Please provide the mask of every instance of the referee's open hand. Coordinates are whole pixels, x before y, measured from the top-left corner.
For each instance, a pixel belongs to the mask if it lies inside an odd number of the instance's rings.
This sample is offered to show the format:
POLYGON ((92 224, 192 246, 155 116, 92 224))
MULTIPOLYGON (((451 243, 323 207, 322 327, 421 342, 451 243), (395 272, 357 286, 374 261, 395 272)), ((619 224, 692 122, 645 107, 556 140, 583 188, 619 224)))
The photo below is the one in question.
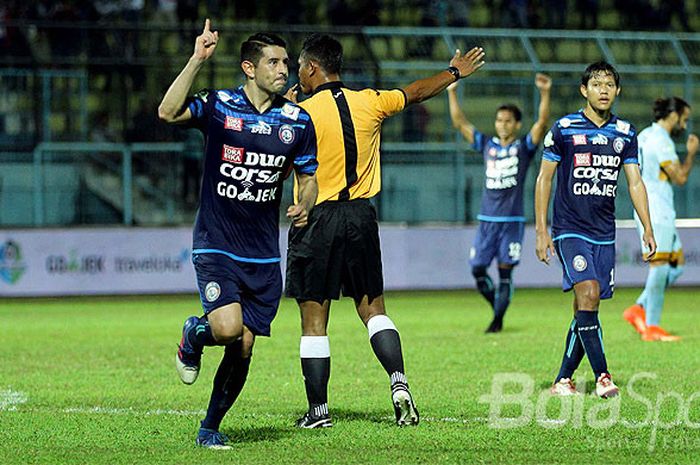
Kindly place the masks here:
POLYGON ((470 75, 482 67, 485 63, 483 59, 485 55, 483 48, 479 47, 474 47, 462 56, 460 49, 457 49, 453 57, 450 62, 450 66, 455 67, 460 71, 460 78, 464 78, 470 75))
POLYGON ((196 39, 193 57, 201 61, 207 61, 213 54, 217 45, 219 37, 218 36, 218 31, 211 31, 210 26, 210 20, 206 18, 203 32, 196 39))
POLYGON ((286 216, 291 220, 293 225, 300 228, 305 227, 308 223, 308 212, 304 206, 300 204, 296 204, 290 206, 287 210, 286 216))

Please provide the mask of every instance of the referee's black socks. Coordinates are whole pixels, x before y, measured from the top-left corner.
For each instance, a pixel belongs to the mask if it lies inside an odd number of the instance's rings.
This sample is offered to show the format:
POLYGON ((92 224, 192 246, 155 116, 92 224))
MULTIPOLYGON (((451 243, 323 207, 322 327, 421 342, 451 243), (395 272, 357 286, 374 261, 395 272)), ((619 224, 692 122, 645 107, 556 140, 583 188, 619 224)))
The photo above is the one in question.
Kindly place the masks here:
POLYGON ((309 412, 315 417, 323 416, 328 414, 327 397, 328 385, 330 374, 330 349, 328 336, 302 336, 300 343, 300 354, 302 370, 307 398, 309 405, 309 412))
POLYGON ((407 389, 407 383, 404 371, 404 366, 400 338, 398 331, 390 318, 386 315, 376 315, 368 320, 367 327, 371 346, 376 356, 389 376, 392 384, 392 390, 396 386, 400 386, 407 389))

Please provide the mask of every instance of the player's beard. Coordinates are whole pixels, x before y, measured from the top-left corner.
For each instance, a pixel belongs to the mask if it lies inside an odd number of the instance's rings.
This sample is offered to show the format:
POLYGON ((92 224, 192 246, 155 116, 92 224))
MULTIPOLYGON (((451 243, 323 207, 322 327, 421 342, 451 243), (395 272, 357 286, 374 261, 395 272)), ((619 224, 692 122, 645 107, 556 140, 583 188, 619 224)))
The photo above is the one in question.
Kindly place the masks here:
POLYGON ((670 134, 672 138, 676 138, 681 136, 684 132, 684 129, 682 128, 677 124, 672 129, 670 134))

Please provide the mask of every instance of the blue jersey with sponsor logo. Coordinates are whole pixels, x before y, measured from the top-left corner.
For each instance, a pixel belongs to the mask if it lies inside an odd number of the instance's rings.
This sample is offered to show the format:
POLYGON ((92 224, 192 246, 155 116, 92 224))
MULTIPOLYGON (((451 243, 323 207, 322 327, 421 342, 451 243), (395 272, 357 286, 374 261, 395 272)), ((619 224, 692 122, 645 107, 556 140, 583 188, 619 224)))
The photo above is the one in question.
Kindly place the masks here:
POLYGON ((524 222, 523 193, 526 174, 537 147, 533 142, 530 134, 518 139, 506 146, 501 146, 499 137, 488 137, 475 129, 473 148, 483 154, 485 169, 485 184, 483 189, 480 214, 476 217, 481 221, 504 222, 524 222))
POLYGON ((619 119, 614 114, 601 128, 596 125, 580 111, 559 119, 545 137, 543 159, 557 163, 557 184, 555 193, 552 223, 552 236, 554 240, 567 237, 579 237, 593 243, 613 243, 615 238, 615 200, 619 175, 623 164, 638 163, 638 146, 636 129, 629 122, 619 119))
POLYGON ((279 209, 282 193, 282 184, 293 168, 298 173, 313 175, 317 169, 315 131, 309 113, 278 95, 270 108, 260 114, 247 97, 242 86, 236 89, 218 90, 203 90, 188 100, 187 104, 192 116, 191 125, 200 129, 205 134, 205 152, 200 203, 193 234, 193 253, 223 253, 236 260, 257 263, 279 262, 279 209))

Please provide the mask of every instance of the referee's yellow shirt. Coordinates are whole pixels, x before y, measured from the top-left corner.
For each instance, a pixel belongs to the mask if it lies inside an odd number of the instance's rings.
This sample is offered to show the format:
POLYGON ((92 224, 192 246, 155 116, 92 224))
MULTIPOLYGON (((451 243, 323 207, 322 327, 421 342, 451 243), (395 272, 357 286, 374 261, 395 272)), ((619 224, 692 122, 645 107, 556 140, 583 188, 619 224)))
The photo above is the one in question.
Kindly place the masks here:
MULTIPOLYGON (((403 110, 406 105, 406 97, 402 89, 388 90, 376 90, 372 89, 354 90, 348 89, 340 82, 331 82, 319 86, 311 97, 299 104, 311 115, 317 138, 317 157, 319 165, 316 174, 319 191, 316 204, 328 201, 344 201, 375 196, 381 189, 380 154, 380 139, 381 125, 384 119, 403 110)), ((295 183, 295 199, 297 195, 297 187, 295 183)))

